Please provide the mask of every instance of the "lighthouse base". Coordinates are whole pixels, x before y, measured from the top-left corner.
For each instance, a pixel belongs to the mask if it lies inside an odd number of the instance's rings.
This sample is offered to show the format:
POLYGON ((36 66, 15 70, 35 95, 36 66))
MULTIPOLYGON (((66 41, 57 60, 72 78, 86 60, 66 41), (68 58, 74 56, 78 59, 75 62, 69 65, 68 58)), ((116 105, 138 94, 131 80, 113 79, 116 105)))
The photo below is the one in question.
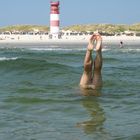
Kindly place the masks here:
POLYGON ((61 39, 62 35, 61 37, 61 34, 49 34, 49 39, 61 39))

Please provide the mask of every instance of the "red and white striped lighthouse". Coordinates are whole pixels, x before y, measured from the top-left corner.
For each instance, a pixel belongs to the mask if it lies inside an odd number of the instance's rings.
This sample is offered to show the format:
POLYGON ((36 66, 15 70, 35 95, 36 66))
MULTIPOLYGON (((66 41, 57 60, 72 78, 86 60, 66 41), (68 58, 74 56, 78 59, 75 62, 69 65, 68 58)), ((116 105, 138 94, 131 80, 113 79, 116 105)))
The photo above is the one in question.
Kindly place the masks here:
POLYGON ((59 1, 55 2, 51 1, 50 4, 51 4, 51 8, 50 11, 51 9, 50 16, 50 38, 59 38, 60 37, 59 28, 59 22, 60 24, 59 17, 59 1))

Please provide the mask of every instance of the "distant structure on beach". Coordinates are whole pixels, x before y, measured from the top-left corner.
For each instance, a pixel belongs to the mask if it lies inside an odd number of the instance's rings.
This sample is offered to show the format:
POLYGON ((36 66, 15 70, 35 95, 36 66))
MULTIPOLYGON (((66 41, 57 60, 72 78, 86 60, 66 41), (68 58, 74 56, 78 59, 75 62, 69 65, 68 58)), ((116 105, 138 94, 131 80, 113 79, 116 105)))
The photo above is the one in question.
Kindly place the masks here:
POLYGON ((54 1, 56 2, 52 1, 50 3, 51 8, 50 6, 50 30, 49 37, 50 39, 54 39, 61 38, 59 27, 59 22, 60 24, 59 17, 59 3, 60 5, 59 1, 54 1))

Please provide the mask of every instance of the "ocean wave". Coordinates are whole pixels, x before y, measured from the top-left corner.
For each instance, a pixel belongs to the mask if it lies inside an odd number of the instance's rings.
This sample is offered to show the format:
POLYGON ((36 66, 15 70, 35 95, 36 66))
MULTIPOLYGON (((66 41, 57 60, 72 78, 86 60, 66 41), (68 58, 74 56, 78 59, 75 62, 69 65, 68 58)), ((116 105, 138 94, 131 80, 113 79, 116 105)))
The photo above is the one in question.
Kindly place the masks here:
POLYGON ((102 50, 103 52, 112 50, 110 49, 103 48, 102 50))
POLYGON ((5 57, 1 57, 0 59, 0 63, 1 69, 5 70, 9 72, 17 71, 15 72, 17 73, 22 73, 20 72, 27 73, 45 73, 47 75, 51 73, 49 72, 54 72, 54 74, 55 76, 57 72, 58 73, 64 74, 68 72, 72 72, 71 71, 75 72, 77 71, 77 67, 76 69, 75 67, 64 63, 52 62, 48 62, 47 60, 41 59, 25 58, 18 58, 14 57, 10 58, 5 57))
POLYGON ((122 52, 140 52, 140 49, 138 48, 131 49, 129 48, 127 49, 123 49, 122 52))
POLYGON ((12 58, 8 57, 0 57, 0 61, 6 61, 13 60, 17 60, 19 58, 17 57, 10 57, 12 58))
POLYGON ((27 50, 38 51, 82 51, 87 49, 84 48, 75 48, 77 49, 73 48, 30 48, 27 50))
MULTIPOLYGON (((65 52, 72 51, 86 51, 86 48, 28 48, 28 50, 35 51, 67 51, 65 52)), ((104 52, 105 51, 109 51, 110 49, 103 48, 102 51, 104 52)), ((94 50, 95 52, 95 49, 94 50)))

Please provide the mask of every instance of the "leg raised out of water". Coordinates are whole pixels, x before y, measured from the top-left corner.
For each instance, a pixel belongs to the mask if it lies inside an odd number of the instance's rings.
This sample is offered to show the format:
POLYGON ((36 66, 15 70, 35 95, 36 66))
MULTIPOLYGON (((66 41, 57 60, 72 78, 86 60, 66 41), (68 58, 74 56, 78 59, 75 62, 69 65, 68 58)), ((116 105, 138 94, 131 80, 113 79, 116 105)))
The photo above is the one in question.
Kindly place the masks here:
POLYGON ((96 45, 96 49, 95 47, 96 51, 96 56, 94 62, 93 77, 93 79, 92 84, 96 87, 94 88, 98 88, 102 86, 102 77, 101 73, 102 65, 102 39, 100 35, 97 35, 96 42, 97 40, 96 45))
POLYGON ((95 35, 92 35, 90 39, 89 38, 89 43, 88 44, 86 53, 84 61, 84 71, 80 81, 80 86, 84 87, 85 88, 92 83, 92 67, 93 65, 92 52, 94 48, 93 42, 95 41, 95 35))

